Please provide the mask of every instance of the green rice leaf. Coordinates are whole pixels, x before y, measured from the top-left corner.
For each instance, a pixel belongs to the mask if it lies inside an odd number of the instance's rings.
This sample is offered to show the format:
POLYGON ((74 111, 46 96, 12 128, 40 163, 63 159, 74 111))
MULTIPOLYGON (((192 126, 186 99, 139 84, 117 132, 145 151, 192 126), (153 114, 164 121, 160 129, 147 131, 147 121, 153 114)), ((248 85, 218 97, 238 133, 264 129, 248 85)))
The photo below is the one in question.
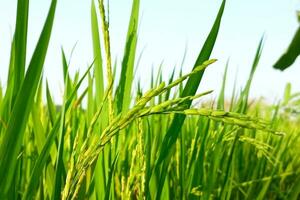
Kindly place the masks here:
POLYGON ((229 64, 229 60, 228 59, 225 69, 223 79, 221 90, 218 98, 217 109, 224 110, 225 106, 225 91, 226 85, 227 73, 229 64))
POLYGON ((93 48, 95 61, 94 70, 95 82, 96 88, 96 98, 97 104, 101 103, 104 93, 104 86, 103 75, 102 62, 101 47, 99 35, 99 31, 97 15, 95 5, 94 0, 92 0, 91 11, 91 22, 92 32, 93 48))
POLYGON ((300 54, 300 29, 299 27, 287 50, 279 59, 274 65, 273 67, 282 71, 286 69, 292 65, 300 54))
POLYGON ((25 78, 23 82, 20 90, 16 98, 15 105, 9 120, 8 127, 5 133, 0 149, 0 196, 5 196, 9 189, 15 172, 15 168, 17 163, 17 157, 21 147, 25 130, 26 125, 30 111, 34 102, 34 97, 40 80, 50 38, 54 17, 56 6, 56 0, 52 0, 51 6, 43 29, 29 65, 25 78))
POLYGON ((47 105, 49 117, 51 124, 53 125, 55 121, 56 117, 56 109, 50 93, 48 82, 47 80, 46 85, 46 93, 47 105))
POLYGON ((70 84, 68 71, 68 67, 67 65, 65 56, 63 50, 62 53, 62 62, 64 71, 65 79, 64 77, 65 83, 65 96, 63 102, 62 110, 60 118, 59 138, 58 151, 57 159, 56 163, 55 178, 54 188, 52 198, 53 200, 62 198, 61 197, 62 183, 63 177, 64 165, 63 161, 64 143, 65 130, 65 126, 66 100, 69 96, 68 93, 72 91, 69 90, 70 84))
POLYGON ((122 64, 122 68, 121 73, 120 80, 117 91, 117 103, 118 113, 128 110, 130 104, 131 98, 131 91, 133 79, 134 67, 136 50, 137 40, 137 33, 139 18, 139 10, 140 0, 134 0, 132 6, 131 15, 128 29, 126 42, 122 64))
POLYGON ((105 198, 103 199, 108 200, 110 199, 111 188, 113 180, 113 176, 115 168, 116 163, 119 156, 119 154, 117 154, 114 159, 111 165, 110 164, 110 169, 109 171, 107 184, 105 194, 105 198))
MULTIPOLYGON (((225 6, 226 0, 223 0, 222 4, 213 26, 199 55, 194 66, 195 67, 201 65, 204 61, 208 60, 215 44, 221 23, 223 13, 225 6)), ((175 115, 175 116, 167 133, 163 140, 162 149, 160 150, 159 157, 157 161, 156 165, 159 165, 167 156, 169 151, 173 146, 179 134, 182 125, 186 117, 182 115, 175 115)), ((199 85, 204 73, 204 70, 198 73, 191 76, 188 80, 180 97, 190 96, 195 95, 199 85)), ((191 106, 191 101, 189 101, 186 106, 187 107, 191 106)))
POLYGON ((247 110, 248 106, 248 102, 250 90, 254 75, 260 60, 263 48, 264 37, 262 37, 260 41, 257 49, 256 52, 248 79, 246 85, 241 94, 239 100, 236 112, 242 113, 245 114, 247 110))
POLYGON ((12 96, 16 96, 19 91, 20 88, 23 81, 25 72, 26 54, 27 39, 28 21, 29 4, 29 0, 18 0, 17 13, 17 18, 14 38, 15 40, 14 44, 15 44, 14 66, 13 71, 14 69, 14 95, 12 96))
MULTIPOLYGON (((186 116, 176 114, 163 140, 162 144, 156 164, 157 169, 163 161, 163 168, 161 172, 159 184, 163 185, 165 178, 166 177, 161 174, 166 173, 169 160, 170 160, 170 155, 173 151, 174 145, 179 135, 182 126, 186 116)), ((200 65, 205 61, 209 59, 210 56, 217 38, 217 37, 221 23, 221 21, 225 7, 226 0, 223 0, 222 4, 213 26, 196 61, 194 68, 200 65)), ((180 97, 190 96, 195 94, 202 79, 204 72, 204 70, 198 73, 191 76, 188 80, 180 97)), ((162 187, 159 187, 157 192, 156 199, 159 199, 162 191, 162 187)), ((186 105, 187 109, 191 104, 191 100, 186 105)))

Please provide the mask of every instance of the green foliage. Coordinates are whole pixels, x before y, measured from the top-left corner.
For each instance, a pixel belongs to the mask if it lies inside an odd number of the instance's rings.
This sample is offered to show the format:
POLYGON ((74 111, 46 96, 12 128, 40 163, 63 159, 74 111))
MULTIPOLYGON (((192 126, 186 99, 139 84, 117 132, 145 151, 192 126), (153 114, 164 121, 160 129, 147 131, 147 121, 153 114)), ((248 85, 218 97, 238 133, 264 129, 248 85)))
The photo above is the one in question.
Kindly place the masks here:
POLYGON ((122 112, 123 111, 127 111, 129 107, 131 99, 131 90, 132 86, 134 69, 137 40, 137 31, 139 20, 138 22, 139 14, 139 7, 140 1, 138 0, 134 0, 132 6, 131 16, 128 29, 126 42, 122 64, 122 69, 120 79, 120 81, 118 85, 116 98, 117 104, 118 113, 122 112))
POLYGON ((225 98, 227 74, 230 70, 229 61, 226 66, 221 89, 217 102, 206 102, 200 99, 214 91, 196 92, 207 67, 212 67, 216 59, 209 59, 217 38, 226 1, 224 0, 212 28, 191 72, 177 76, 174 70, 166 84, 160 69, 157 75, 152 74, 150 89, 146 91, 138 85, 138 89, 134 91, 134 67, 137 62, 136 53, 140 0, 133 0, 126 41, 119 80, 115 80, 116 75, 112 71, 110 51, 109 27, 103 1, 91 3, 91 17, 94 60, 82 76, 77 72, 73 78, 69 73, 69 66, 64 51, 62 51, 62 74, 64 78, 64 90, 62 106, 55 105, 47 81, 45 87, 42 80, 42 71, 50 38, 56 7, 56 0, 52 0, 47 18, 39 40, 26 72, 25 67, 29 1, 18 0, 16 29, 12 43, 8 76, 6 88, 0 87, 0 199, 205 199, 299 199, 300 161, 299 112, 299 93, 292 93, 292 85, 287 85, 283 100, 276 105, 270 105, 260 101, 255 101, 249 104, 249 93, 252 81, 262 53, 263 40, 260 41, 249 76, 244 89, 237 95, 234 91, 230 102, 225 98), (103 80, 103 62, 109 71, 106 85, 103 80), (89 86, 79 90, 85 80, 89 86), (100 42, 104 44, 105 50, 101 48, 100 42), (98 25, 98 11, 101 19, 98 25), (198 99, 201 103, 192 105, 198 99), (101 56, 105 51, 105 59, 101 56), (117 92, 113 95, 114 88, 117 92))
POLYGON ((284 70, 291 66, 295 61, 296 59, 300 54, 300 29, 299 27, 295 34, 285 53, 284 53, 274 65, 274 67, 275 69, 284 70))
MULTIPOLYGON (((41 76, 43 66, 51 33, 52 26, 55 12, 56 4, 56 0, 53 0, 42 32, 34 52, 24 79, 22 82, 20 89, 16 92, 17 94, 15 101, 12 108, 11 114, 9 117, 7 128, 2 135, 4 134, 1 145, 0 152, 0 157, 1 161, 0 168, 0 175, 1 179, 0 184, 0 195, 7 195, 13 181, 14 175, 16 169, 17 161, 18 154, 20 153, 22 143, 28 118, 33 104, 34 96, 36 92, 41 76), (26 96, 28 98, 23 98, 26 96)), ((14 73, 23 73, 20 66, 20 70, 14 71, 14 73)), ((19 1, 18 4, 19 5, 23 3, 23 1, 19 1)), ((19 41, 20 43, 24 43, 24 39, 19 41)), ((22 27, 27 29, 27 25, 22 27)), ((18 54, 14 53, 15 57, 18 54)), ((27 5, 25 9, 29 6, 27 5)), ((17 25, 19 24, 17 21, 17 25)), ((21 56, 25 57, 24 55, 21 56)))

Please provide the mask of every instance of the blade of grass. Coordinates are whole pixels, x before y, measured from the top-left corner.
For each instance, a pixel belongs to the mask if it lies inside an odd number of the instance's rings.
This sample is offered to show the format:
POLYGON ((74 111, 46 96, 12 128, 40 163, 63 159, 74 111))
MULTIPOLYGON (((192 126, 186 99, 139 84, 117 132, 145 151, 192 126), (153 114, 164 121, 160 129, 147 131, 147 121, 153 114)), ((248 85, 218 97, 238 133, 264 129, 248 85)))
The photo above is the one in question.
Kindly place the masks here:
POLYGON ((139 8, 140 0, 134 0, 132 4, 132 7, 130 20, 128 29, 126 42, 122 64, 122 68, 121 73, 119 85, 117 91, 117 101, 118 113, 128 110, 131 99, 131 91, 133 79, 134 67, 135 56, 136 52, 137 38, 137 34, 139 15, 139 8))
MULTIPOLYGON (((221 23, 221 21, 223 13, 225 6, 226 0, 223 0, 222 4, 213 26, 200 53, 194 66, 196 67, 197 66, 201 65, 204 61, 208 60, 215 44, 221 23)), ((156 164, 159 165, 163 160, 163 159, 167 157, 168 152, 170 149, 174 144, 179 134, 180 130, 185 118, 185 116, 179 115, 175 115, 175 116, 169 129, 165 137, 164 138, 161 151, 160 151, 158 160, 156 164)), ((195 95, 195 94, 202 79, 204 72, 205 71, 202 71, 197 74, 193 75, 189 78, 183 91, 181 95, 181 97, 189 96, 191 95, 195 95)), ((185 106, 188 107, 191 105, 191 101, 185 106)))
MULTIPOLYGON (((12 106, 12 102, 14 83, 14 77, 15 75, 14 70, 15 52, 15 38, 13 38, 13 40, 11 44, 10 57, 7 82, 7 86, 3 100, 3 102, 1 105, 0 109, 1 119, 2 123, 7 124, 11 112, 12 106)), ((7 125, 3 126, 0 126, 0 130, 1 132, 3 127, 7 127, 7 125)))
POLYGON ((225 70, 224 73, 222 85, 220 93, 218 98, 217 109, 224 110, 225 106, 225 92, 226 84, 227 74, 229 63, 229 59, 226 64, 225 70))
POLYGON ((56 112, 54 103, 51 96, 49 88, 48 81, 46 83, 46 93, 47 105, 49 118, 52 125, 54 125, 54 124, 56 117, 56 112))
POLYGON ((15 53, 14 60, 15 58, 14 65, 14 92, 13 96, 16 96, 20 88, 23 81, 25 72, 26 54, 27 39, 28 21, 29 4, 29 0, 18 0, 17 11, 17 18, 15 32, 15 53))
MULTIPOLYGON (((163 161, 163 166, 168 167, 167 163, 169 162, 170 158, 169 156, 172 150, 180 132, 182 126, 185 119, 185 116, 180 115, 176 114, 163 140, 163 141, 156 164, 156 169, 160 166, 163 161)), ((196 61, 194 67, 198 66, 204 62, 204 61, 208 60, 210 56, 217 38, 217 37, 221 23, 221 21, 225 7, 226 0, 223 1, 213 26, 196 61)), ((183 97, 191 95, 195 95, 195 94, 202 79, 204 72, 203 70, 198 74, 192 75, 188 80, 184 89, 181 95, 183 97)), ((159 187, 158 189, 156 198, 160 198, 162 187, 159 187)), ((159 176, 163 179, 159 182, 163 184, 165 176, 159 176)), ((186 104, 187 109, 191 105, 191 101, 186 104)), ((162 169, 162 173, 166 173, 167 168, 162 169)))
POLYGON ((9 120, 8 127, 2 142, 0 149, 0 158, 1 162, 0 167, 0 196, 4 195, 8 192, 14 173, 15 168, 17 163, 17 156, 20 150, 24 133, 25 128, 28 118, 33 102, 36 91, 40 80, 50 38, 53 23, 57 0, 52 0, 48 15, 43 29, 29 65, 26 75, 16 99, 15 105, 12 112, 11 116, 9 120))
POLYGON ((107 186, 105 193, 105 198, 103 199, 108 200, 110 199, 111 188, 113 180, 113 176, 115 168, 116 163, 119 156, 119 154, 117 154, 114 159, 110 167, 108 179, 107 186))
MULTIPOLYGON (((95 110, 102 102, 104 95, 104 85, 103 68, 100 39, 99 34, 99 29, 96 9, 94 0, 92 0, 91 11, 91 23, 92 31, 93 47, 93 51, 95 59, 94 73, 95 83, 95 100, 93 103, 92 91, 89 92, 90 97, 88 98, 89 104, 88 108, 90 113, 90 118, 92 121, 95 110)), ((105 185, 103 180, 103 176, 100 175, 103 169, 101 165, 97 164, 95 167, 95 174, 94 179, 96 198, 99 199, 104 198, 100 195, 103 195, 103 191, 101 190, 101 186, 105 185)), ((108 123, 107 114, 107 107, 105 104, 104 110, 99 117, 100 118, 99 123, 95 128, 97 132, 101 132, 101 128, 105 127, 108 123)), ((89 90, 92 90, 92 87, 89 87, 89 90)), ((93 80, 89 81, 92 82, 93 80)))
POLYGON ((67 97, 69 96, 71 92, 71 88, 73 84, 72 85, 72 81, 69 74, 69 66, 67 62, 67 60, 63 49, 61 49, 62 55, 62 62, 63 72, 63 76, 64 82, 66 86, 66 90, 65 92, 67 97))
POLYGON ((292 65, 300 54, 300 29, 299 27, 286 52, 287 53, 284 53, 274 65, 273 67, 282 71, 286 69, 292 65))
POLYGON ((93 48, 95 61, 94 72, 96 88, 96 100, 98 104, 102 101, 104 93, 104 92, 103 71, 102 66, 101 43, 100 45, 99 31, 97 15, 94 1, 92 0, 91 11, 91 24, 92 30, 93 48))
POLYGON ((245 114, 247 110, 248 106, 248 102, 250 90, 253 78, 256 70, 259 63, 263 48, 264 37, 262 37, 259 43, 253 63, 251 69, 246 85, 240 96, 239 102, 236 104, 238 105, 237 108, 236 112, 237 112, 245 114))
POLYGON ((60 120, 59 134, 59 138, 58 153, 56 162, 55 179, 54 188, 52 198, 53 200, 62 198, 61 197, 62 183, 62 175, 64 168, 63 158, 64 146, 65 126, 65 112, 66 100, 68 97, 68 93, 72 91, 68 90, 70 89, 71 85, 69 78, 68 69, 68 67, 64 53, 62 49, 62 60, 63 70, 65 78, 64 77, 65 83, 65 94, 62 109, 60 120))

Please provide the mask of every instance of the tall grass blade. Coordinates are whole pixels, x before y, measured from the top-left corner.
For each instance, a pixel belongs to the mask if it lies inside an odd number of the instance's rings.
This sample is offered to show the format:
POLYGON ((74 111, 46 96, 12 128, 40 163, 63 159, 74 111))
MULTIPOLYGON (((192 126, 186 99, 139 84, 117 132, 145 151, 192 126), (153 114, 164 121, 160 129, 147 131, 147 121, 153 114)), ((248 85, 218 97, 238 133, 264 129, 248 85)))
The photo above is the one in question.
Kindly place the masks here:
POLYGON ((254 77, 254 75, 260 60, 263 48, 264 37, 262 37, 259 43, 251 69, 246 85, 241 94, 240 97, 237 108, 237 112, 245 114, 247 110, 248 106, 248 102, 251 85, 254 77))
POLYGON ((64 146, 65 126, 65 114, 66 108, 65 110, 66 103, 66 99, 69 97, 68 93, 71 92, 69 88, 71 85, 69 78, 68 69, 68 64, 67 66, 65 55, 63 51, 62 52, 62 60, 63 70, 65 78, 64 77, 65 83, 65 95, 63 103, 62 110, 60 118, 59 138, 58 152, 56 164, 55 177, 55 181, 52 199, 54 200, 56 199, 60 199, 61 197, 62 183, 62 176, 64 169, 63 156, 64 146))
POLYGON ((133 79, 134 67, 136 50, 137 40, 137 34, 139 15, 139 10, 140 0, 133 0, 130 20, 128 29, 126 42, 122 64, 122 68, 121 73, 120 80, 117 91, 117 103, 118 113, 128 110, 130 104, 131 98, 131 91, 133 79))
MULTIPOLYGON (((166 176, 162 176, 162 173, 167 173, 168 164, 170 160, 170 156, 173 151, 175 143, 178 137, 181 128, 186 117, 181 115, 176 114, 163 140, 158 159, 156 163, 156 168, 158 168, 163 161, 163 164, 160 177, 161 177, 159 183, 163 185, 166 176)), ((201 64, 205 61, 209 59, 210 56, 217 38, 217 37, 221 23, 221 21, 225 7, 226 0, 223 1, 213 26, 202 48, 194 66, 195 67, 201 64)), ((199 74, 192 75, 188 80, 180 96, 183 97, 191 95, 195 95, 204 73, 202 70, 199 74)), ((162 191, 162 187, 159 187, 157 192, 156 199, 159 199, 162 191)), ((186 105, 187 109, 192 104, 190 100, 186 105)))
MULTIPOLYGON (((217 38, 217 37, 221 23, 222 16, 224 11, 225 7, 226 0, 223 0, 222 4, 213 26, 199 55, 194 66, 198 66, 204 62, 204 61, 208 60, 210 56, 217 38)), ((186 116, 180 115, 175 115, 170 127, 163 141, 162 148, 159 154, 159 157, 156 165, 158 165, 166 158, 175 142, 179 134, 180 130, 186 116)), ((204 73, 204 71, 202 71, 197 74, 191 76, 188 80, 181 95, 183 97, 195 94, 197 90, 204 73)), ((187 108, 192 104, 190 100, 186 106, 187 108)))
POLYGON ((8 127, 5 133, 0 149, 0 196, 5 196, 10 188, 11 182, 14 175, 15 169, 17 162, 17 156, 19 152, 21 147, 24 134, 25 125, 26 125, 30 111, 34 101, 34 97, 40 80, 50 38, 53 23, 57 0, 52 0, 50 8, 45 24, 31 60, 24 80, 16 98, 16 102, 9 120, 8 127), (26 96, 28 98, 23 98, 26 96))
POLYGON ((99 35, 99 30, 98 23, 97 14, 95 6, 94 0, 92 0, 91 11, 91 23, 92 31, 93 49, 95 61, 94 70, 95 81, 96 89, 95 93, 97 94, 96 97, 97 104, 101 103, 104 93, 104 86, 103 75, 102 62, 101 47, 99 35))
POLYGON ((111 195, 110 196, 113 179, 113 176, 115 168, 116 163, 119 156, 119 154, 117 154, 114 159, 110 167, 109 174, 108 178, 107 185, 105 193, 105 198, 103 199, 108 200, 109 200, 111 195))
POLYGON ((51 123, 53 126, 56 118, 56 110, 55 105, 51 96, 48 82, 47 80, 46 85, 46 93, 47 105, 49 117, 51 123))
POLYGON ((217 105, 217 109, 224 110, 225 106, 225 92, 226 84, 227 74, 229 63, 229 59, 226 64, 225 70, 224 73, 223 80, 220 93, 218 99, 217 105))
MULTIPOLYGON (((226 0, 223 0, 223 2, 221 6, 218 14, 214 24, 208 37, 200 53, 194 66, 196 67, 197 66, 201 64, 205 61, 208 60, 213 49, 218 33, 220 26, 223 13, 225 6, 226 0)), ((166 156, 168 150, 172 147, 176 140, 180 131, 180 129, 184 121, 185 117, 186 116, 179 115, 175 115, 175 116, 169 129, 163 141, 162 149, 161 150, 157 164, 160 164, 162 161, 166 156)), ((181 97, 183 97, 195 94, 197 90, 204 73, 204 71, 202 71, 198 74, 192 75, 188 80, 184 89, 181 95, 181 97)), ((191 100, 186 106, 189 107, 191 104, 191 100)))
POLYGON ((13 71, 14 69, 14 95, 12 96, 16 96, 19 90, 25 75, 26 52, 27 40, 28 20, 29 4, 29 0, 18 0, 17 13, 17 18, 15 32, 15 36, 14 34, 15 40, 15 54, 14 58, 15 58, 13 71))

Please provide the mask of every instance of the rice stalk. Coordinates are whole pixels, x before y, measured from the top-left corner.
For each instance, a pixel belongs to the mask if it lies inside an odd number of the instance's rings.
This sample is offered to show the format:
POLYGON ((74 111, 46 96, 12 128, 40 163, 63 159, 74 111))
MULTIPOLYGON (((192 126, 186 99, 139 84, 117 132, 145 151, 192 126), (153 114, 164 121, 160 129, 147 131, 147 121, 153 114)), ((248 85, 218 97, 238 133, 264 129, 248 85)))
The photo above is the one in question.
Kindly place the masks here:
POLYGON ((107 19, 107 17, 105 11, 104 4, 103 0, 98 0, 100 13, 101 17, 102 27, 102 31, 104 39, 105 50, 106 54, 106 63, 107 69, 106 67, 107 73, 108 85, 110 89, 108 90, 108 94, 109 114, 109 124, 113 118, 114 114, 113 107, 113 94, 112 96, 113 84, 114 80, 113 79, 112 67, 111 60, 110 39, 109 28, 109 22, 107 19))

